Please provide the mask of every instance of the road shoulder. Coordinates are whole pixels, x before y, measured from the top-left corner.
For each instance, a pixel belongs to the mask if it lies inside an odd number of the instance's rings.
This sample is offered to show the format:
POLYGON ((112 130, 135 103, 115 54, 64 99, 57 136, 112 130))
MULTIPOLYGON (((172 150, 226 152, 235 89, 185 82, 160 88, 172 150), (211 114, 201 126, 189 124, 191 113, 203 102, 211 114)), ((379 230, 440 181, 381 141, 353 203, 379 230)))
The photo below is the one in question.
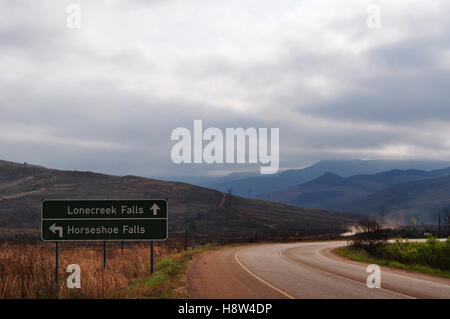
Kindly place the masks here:
POLYGON ((278 292, 253 277, 239 264, 235 258, 235 254, 240 251, 252 246, 234 246, 208 252, 201 255, 195 258, 190 265, 187 278, 187 290, 190 298, 211 299, 217 299, 221 298, 230 299, 274 299, 287 298, 278 292))
MULTIPOLYGON (((385 271, 401 275, 410 277, 421 280, 429 281, 441 284, 450 285, 450 279, 448 279, 441 277, 429 275, 407 270, 381 265, 380 267, 382 271, 385 271)), ((355 260, 341 256, 335 250, 338 248, 327 248, 320 251, 320 254, 328 258, 338 261, 350 263, 366 267, 370 264, 365 262, 355 260)))

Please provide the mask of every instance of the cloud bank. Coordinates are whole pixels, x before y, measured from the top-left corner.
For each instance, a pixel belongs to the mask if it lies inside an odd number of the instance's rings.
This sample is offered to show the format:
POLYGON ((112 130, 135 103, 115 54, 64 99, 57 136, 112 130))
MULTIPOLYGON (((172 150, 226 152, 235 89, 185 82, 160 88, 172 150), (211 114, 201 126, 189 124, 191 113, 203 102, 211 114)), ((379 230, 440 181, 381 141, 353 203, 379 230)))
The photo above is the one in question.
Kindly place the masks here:
POLYGON ((171 131, 178 127, 192 128, 194 119, 201 119, 206 127, 280 128, 280 167, 300 167, 317 160, 334 158, 447 159, 450 155, 450 37, 449 2, 444 0, 428 1, 376 1, 381 10, 381 29, 368 29, 366 22, 371 1, 351 0, 283 0, 275 2, 266 0, 222 1, 215 0, 103 1, 75 1, 81 8, 81 29, 69 29, 66 24, 68 3, 57 1, 32 0, 28 1, 2 1, 0 5, 0 159, 38 163, 56 168, 103 171, 108 173, 159 176, 210 174, 252 166, 202 165, 174 165, 171 160, 171 131))

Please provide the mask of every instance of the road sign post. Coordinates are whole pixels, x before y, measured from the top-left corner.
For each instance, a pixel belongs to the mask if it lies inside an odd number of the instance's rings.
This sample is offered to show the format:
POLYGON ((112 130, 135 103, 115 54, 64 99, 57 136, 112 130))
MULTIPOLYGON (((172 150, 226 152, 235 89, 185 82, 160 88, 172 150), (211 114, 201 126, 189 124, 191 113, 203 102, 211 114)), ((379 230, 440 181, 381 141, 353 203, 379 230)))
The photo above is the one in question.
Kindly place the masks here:
POLYGON ((151 253, 150 251, 151 258, 150 262, 151 264, 150 268, 151 268, 150 270, 150 274, 153 275, 154 269, 154 241, 151 241, 151 253))
POLYGON ((56 242, 55 256, 56 260, 55 271, 55 280, 58 289, 59 273, 59 241, 103 241, 103 268, 107 268, 107 241, 122 241, 122 255, 123 253, 123 241, 151 241, 151 274, 153 274, 154 266, 154 241, 166 240, 168 236, 168 199, 152 199, 148 200, 43 200, 41 208, 41 237, 43 241, 51 241, 56 242))
POLYGON ((59 278, 59 243, 60 242, 56 241, 55 254, 55 276, 56 286, 58 290, 59 278))

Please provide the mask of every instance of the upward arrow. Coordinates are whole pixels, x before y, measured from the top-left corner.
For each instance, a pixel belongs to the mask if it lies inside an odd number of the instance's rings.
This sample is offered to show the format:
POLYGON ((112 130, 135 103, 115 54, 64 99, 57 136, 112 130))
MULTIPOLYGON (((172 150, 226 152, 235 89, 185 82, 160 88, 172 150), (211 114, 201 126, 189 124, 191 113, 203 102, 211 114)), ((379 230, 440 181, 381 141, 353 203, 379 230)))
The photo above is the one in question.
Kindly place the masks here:
POLYGON ((153 215, 157 215, 157 211, 161 209, 159 207, 155 202, 150 209, 153 211, 153 215))
POLYGON ((60 238, 63 237, 63 227, 61 226, 56 226, 56 223, 55 223, 53 224, 49 227, 50 231, 54 234, 55 234, 57 230, 58 232, 58 234, 60 238))

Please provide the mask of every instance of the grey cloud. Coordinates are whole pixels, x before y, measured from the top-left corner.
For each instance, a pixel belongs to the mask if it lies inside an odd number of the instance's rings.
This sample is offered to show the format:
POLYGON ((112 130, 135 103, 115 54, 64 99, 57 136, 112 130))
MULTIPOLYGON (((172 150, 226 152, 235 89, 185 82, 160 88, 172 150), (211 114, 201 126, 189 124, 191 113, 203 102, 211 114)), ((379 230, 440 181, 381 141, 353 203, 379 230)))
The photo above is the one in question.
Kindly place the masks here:
MULTIPOLYGON (((169 23, 160 26, 154 36, 139 41, 130 31, 140 32, 146 22, 132 24, 136 7, 148 8, 149 3, 136 0, 131 5, 113 1, 107 11, 110 19, 121 15, 121 22, 130 21, 129 25, 111 26, 110 33, 104 34, 111 22, 99 13, 98 20, 93 19, 102 6, 81 2, 88 24, 101 28, 93 30, 86 27, 79 33, 73 33, 64 26, 64 6, 45 5, 36 0, 27 10, 20 4, 2 3, 0 11, 11 13, 7 23, 0 25, 0 55, 12 63, 0 63, 4 71, 0 78, 0 126, 16 131, 7 136, 0 136, 0 158, 42 164, 58 168, 93 170, 110 173, 155 176, 207 174, 214 171, 254 169, 260 166, 206 165, 174 165, 170 159, 171 142, 170 133, 176 127, 192 128, 194 119, 202 119, 205 127, 280 127, 281 149, 280 158, 282 167, 299 167, 320 159, 367 157, 376 158, 385 157, 404 158, 411 157, 440 159, 449 152, 441 128, 450 123, 449 93, 450 73, 436 58, 442 50, 448 50, 450 37, 437 29, 407 32, 399 40, 382 42, 357 51, 359 43, 371 43, 373 34, 366 31, 361 7, 351 19, 334 22, 317 20, 318 26, 314 34, 300 33, 298 41, 291 35, 285 37, 284 9, 270 20, 269 3, 253 19, 263 17, 256 26, 269 29, 266 41, 257 44, 266 49, 263 53, 245 42, 256 41, 251 32, 232 33, 217 41, 214 25, 196 29, 201 20, 191 25, 188 18, 182 21, 186 28, 179 30, 169 23), (43 136, 40 142, 19 131, 27 129, 43 136), (396 145, 407 148, 408 153, 401 155, 389 150, 396 145), (200 46, 205 38, 209 41, 207 46, 200 46), (349 47, 339 45, 343 40, 349 47)), ((239 23, 251 25, 249 21, 218 21, 219 36, 239 23)), ((187 3, 170 1, 174 16, 182 20, 187 3)), ((446 15, 436 16, 437 26, 448 25, 446 15)), ((165 1, 155 1, 150 4, 155 11, 166 6, 165 1)), ((230 10, 240 5, 233 2, 230 10)), ((390 32, 388 26, 380 32, 390 32)), ((219 5, 212 1, 209 6, 219 5)))

